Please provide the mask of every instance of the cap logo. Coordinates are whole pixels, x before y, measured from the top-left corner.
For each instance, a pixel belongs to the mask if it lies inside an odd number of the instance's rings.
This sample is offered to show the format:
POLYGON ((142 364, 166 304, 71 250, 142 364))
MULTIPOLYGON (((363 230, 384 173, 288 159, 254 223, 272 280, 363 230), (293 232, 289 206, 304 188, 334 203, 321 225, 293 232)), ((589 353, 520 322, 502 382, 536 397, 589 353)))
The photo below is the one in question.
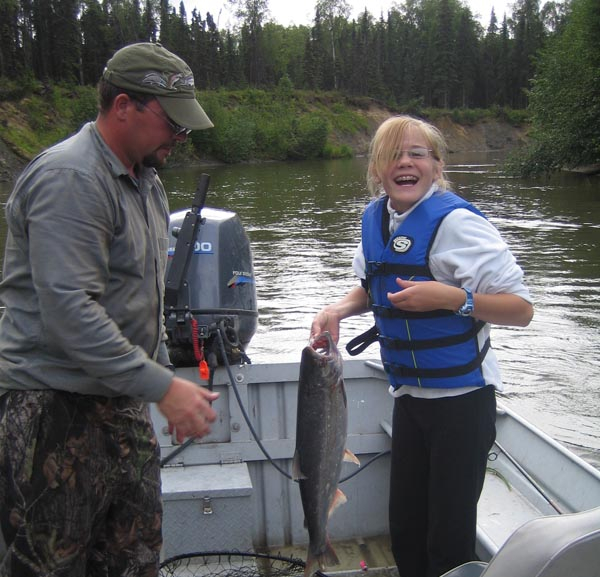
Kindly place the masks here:
POLYGON ((158 72, 152 72, 147 74, 146 74, 142 81, 143 85, 159 87, 168 90, 174 90, 176 91, 182 88, 194 88, 194 79, 192 74, 175 73, 167 76, 158 72))

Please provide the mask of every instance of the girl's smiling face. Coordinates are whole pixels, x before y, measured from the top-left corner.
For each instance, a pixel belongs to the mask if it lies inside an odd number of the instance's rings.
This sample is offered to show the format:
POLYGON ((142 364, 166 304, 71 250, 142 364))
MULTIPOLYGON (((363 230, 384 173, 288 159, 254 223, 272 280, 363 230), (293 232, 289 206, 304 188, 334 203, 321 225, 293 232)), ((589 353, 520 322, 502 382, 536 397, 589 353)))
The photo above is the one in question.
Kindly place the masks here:
POLYGON ((443 182, 443 163, 440 159, 436 144, 428 138, 427 131, 421 128, 419 120, 411 119, 402 125, 402 118, 393 118, 382 125, 384 133, 374 139, 369 169, 370 179, 389 196, 392 207, 398 212, 405 212, 423 197, 436 181, 443 182), (389 122, 390 126, 384 126, 389 122))

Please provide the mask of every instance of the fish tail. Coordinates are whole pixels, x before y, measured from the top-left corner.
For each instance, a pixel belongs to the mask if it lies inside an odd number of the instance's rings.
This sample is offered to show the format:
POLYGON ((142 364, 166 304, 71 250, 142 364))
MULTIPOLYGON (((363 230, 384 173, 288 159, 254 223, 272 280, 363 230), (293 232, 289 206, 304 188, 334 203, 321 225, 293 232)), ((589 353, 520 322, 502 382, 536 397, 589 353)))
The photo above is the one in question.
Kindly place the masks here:
POLYGON ((335 551, 327 539, 325 552, 318 557, 318 562, 321 569, 323 569, 326 567, 334 565, 339 565, 340 563, 339 559, 335 551))
POLYGON ((334 565, 339 565, 340 563, 339 559, 329 540, 327 538, 325 551, 315 557, 309 549, 305 566, 304 577, 309 577, 315 572, 315 565, 318 565, 319 569, 323 570, 327 567, 334 565))
POLYGON ((314 568, 317 562, 317 560, 309 551, 305 565, 304 573, 304 577, 310 577, 314 572, 314 568))

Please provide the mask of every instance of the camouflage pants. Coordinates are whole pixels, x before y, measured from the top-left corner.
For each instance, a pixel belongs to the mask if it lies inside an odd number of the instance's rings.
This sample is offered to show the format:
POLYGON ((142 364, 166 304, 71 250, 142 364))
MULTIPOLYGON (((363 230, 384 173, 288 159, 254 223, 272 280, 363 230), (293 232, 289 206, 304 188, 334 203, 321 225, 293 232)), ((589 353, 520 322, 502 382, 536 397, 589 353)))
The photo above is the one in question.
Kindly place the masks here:
POLYGON ((76 577, 157 576, 161 544, 161 518, 159 449, 146 404, 126 397, 110 398, 81 395, 58 391, 12 391, 0 397, 0 522, 7 550, 0 563, 0 577, 76 577))

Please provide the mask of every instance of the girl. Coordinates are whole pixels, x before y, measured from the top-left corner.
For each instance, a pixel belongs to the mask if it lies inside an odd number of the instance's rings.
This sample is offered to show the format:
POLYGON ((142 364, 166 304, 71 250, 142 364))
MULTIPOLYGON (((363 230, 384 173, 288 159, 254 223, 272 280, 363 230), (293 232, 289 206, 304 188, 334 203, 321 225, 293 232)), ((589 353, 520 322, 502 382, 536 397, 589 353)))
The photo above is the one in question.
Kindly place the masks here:
POLYGON ((495 228, 477 209, 450 191, 443 174, 445 145, 442 134, 432 125, 410 116, 395 116, 382 123, 371 142, 367 181, 374 198, 365 210, 362 221, 362 238, 352 265, 361 283, 338 302, 328 305, 315 316, 311 328, 311 339, 326 329, 338 341, 340 320, 372 310, 376 325, 361 348, 378 339, 394 402, 389 512, 392 551, 401 577, 436 577, 465 562, 476 559, 475 552, 477 502, 483 486, 488 452, 495 439, 496 390, 503 390, 497 360, 490 344, 490 323, 524 327, 531 321, 533 309, 521 268, 495 228))

